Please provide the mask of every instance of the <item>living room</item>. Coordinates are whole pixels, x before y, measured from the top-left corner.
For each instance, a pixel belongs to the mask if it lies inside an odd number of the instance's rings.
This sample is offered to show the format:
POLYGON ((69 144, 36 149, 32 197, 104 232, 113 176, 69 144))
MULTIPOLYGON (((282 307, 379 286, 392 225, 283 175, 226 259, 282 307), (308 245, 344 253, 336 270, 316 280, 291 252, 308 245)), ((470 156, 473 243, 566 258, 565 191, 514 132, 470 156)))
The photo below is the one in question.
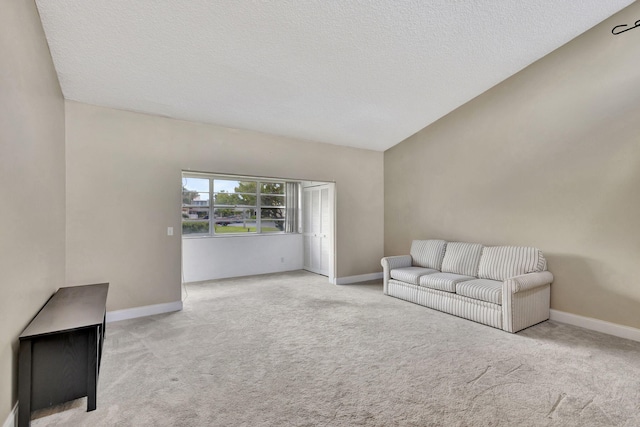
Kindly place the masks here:
MULTIPOLYGON (((2 192, 1 287, 0 420, 9 426, 17 404, 17 337, 58 287, 104 282, 110 283, 107 311, 112 320, 179 310, 203 290, 195 285, 190 298, 183 291, 180 184, 184 171, 329 182, 336 185, 335 279, 347 283, 380 277, 382 256, 407 254, 413 239, 440 239, 496 245, 526 245, 542 249, 554 278, 551 295, 551 325, 571 324, 637 341, 640 337, 640 287, 633 272, 638 253, 640 201, 635 195, 640 179, 638 132, 640 111, 639 30, 613 34, 611 29, 624 23, 631 27, 640 17, 639 2, 618 2, 546 54, 463 100, 446 100, 453 108, 389 148, 379 149, 324 143, 325 135, 302 137, 280 136, 268 127, 205 123, 174 118, 160 108, 153 114, 111 107, 107 102, 80 101, 63 86, 74 87, 68 70, 60 68, 74 63, 73 59, 57 65, 49 50, 56 41, 45 30, 40 16, 57 11, 54 2, 5 2, 0 20, 0 121, 2 192), (168 226, 177 232, 167 236, 168 226)), ((407 304, 392 306, 370 282, 362 287, 362 298, 386 314, 407 304)), ((329 288, 357 307, 356 286, 329 288)), ((417 306, 400 313, 418 321, 431 310, 417 306)), ((492 335, 496 347, 516 346, 510 334, 492 335)), ((552 395, 548 410, 560 408, 570 400, 552 395)), ((612 347, 632 349, 635 344, 601 338, 612 347)), ((532 327, 522 336, 543 342, 546 338, 532 327)), ((455 319, 450 327, 459 335, 469 322, 455 319)), ((575 329, 582 347, 595 335, 575 329)), ((356 411, 350 423, 366 425, 367 415, 356 411)), ((373 416, 370 425, 393 425, 394 420, 373 416)), ((400 425, 429 425, 411 417, 395 422, 400 425)), ((622 407, 616 420, 635 421, 622 407)), ((434 420, 457 422, 454 415, 434 420)), ((167 327, 171 316, 156 322, 167 327)), ((105 350, 109 359, 109 325, 105 350)), ((580 418, 565 418, 568 426, 580 418)), ((586 14, 587 5, 574 8, 586 14)), ((122 329, 113 338, 129 334, 122 329)), ((109 383, 102 373, 101 387, 109 383)), ((491 61, 476 66, 491 68, 491 61)), ((109 425, 107 414, 99 422, 109 425)), ((541 426, 545 418, 530 423, 541 426)), ((472 80, 473 71, 462 74, 472 80)))

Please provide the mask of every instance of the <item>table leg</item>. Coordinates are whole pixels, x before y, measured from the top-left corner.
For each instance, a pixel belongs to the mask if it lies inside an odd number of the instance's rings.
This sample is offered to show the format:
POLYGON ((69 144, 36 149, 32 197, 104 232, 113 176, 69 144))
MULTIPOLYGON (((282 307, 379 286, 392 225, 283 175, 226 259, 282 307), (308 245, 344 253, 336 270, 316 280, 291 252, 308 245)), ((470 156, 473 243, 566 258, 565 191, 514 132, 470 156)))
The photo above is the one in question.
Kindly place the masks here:
POLYGON ((97 342, 98 335, 97 326, 94 328, 90 328, 88 335, 87 350, 88 355, 87 390, 87 412, 96 410, 98 365, 97 359, 98 355, 97 348, 98 343, 97 342))
POLYGON ((21 427, 26 427, 30 426, 31 408, 32 354, 32 344, 31 340, 28 339, 20 341, 18 366, 19 370, 18 384, 19 394, 18 392, 19 403, 18 426, 21 427))

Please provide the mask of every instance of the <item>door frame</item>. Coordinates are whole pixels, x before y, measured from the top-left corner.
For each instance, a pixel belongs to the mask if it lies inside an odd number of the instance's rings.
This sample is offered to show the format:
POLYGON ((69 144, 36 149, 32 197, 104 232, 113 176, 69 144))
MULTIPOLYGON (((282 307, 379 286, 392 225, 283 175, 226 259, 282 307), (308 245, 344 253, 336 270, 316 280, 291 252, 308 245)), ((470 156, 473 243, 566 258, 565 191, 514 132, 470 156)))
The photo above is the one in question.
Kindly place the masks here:
MULTIPOLYGON (((303 181, 301 191, 303 197, 304 199, 304 188, 323 186, 328 186, 329 220, 329 230, 328 234, 330 252, 329 256, 328 277, 328 281, 333 284, 336 284, 337 248, 336 239, 336 233, 337 229, 336 225, 337 211, 337 199, 335 182, 317 181, 303 181)), ((301 201, 301 206, 304 206, 304 200, 301 201)))

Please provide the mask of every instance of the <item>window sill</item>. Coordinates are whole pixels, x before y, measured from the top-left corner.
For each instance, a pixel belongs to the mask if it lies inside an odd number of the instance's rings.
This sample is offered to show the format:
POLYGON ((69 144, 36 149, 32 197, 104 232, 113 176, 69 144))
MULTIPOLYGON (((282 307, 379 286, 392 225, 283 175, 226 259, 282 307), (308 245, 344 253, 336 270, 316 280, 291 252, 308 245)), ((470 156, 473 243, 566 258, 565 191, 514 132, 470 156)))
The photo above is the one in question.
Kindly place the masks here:
POLYGON ((257 237, 278 236, 289 235, 293 236, 297 235, 301 235, 301 233, 288 233, 282 232, 280 233, 255 233, 237 234, 231 233, 227 234, 209 235, 182 235, 182 239, 206 239, 211 238, 215 239, 222 238, 236 238, 257 237))

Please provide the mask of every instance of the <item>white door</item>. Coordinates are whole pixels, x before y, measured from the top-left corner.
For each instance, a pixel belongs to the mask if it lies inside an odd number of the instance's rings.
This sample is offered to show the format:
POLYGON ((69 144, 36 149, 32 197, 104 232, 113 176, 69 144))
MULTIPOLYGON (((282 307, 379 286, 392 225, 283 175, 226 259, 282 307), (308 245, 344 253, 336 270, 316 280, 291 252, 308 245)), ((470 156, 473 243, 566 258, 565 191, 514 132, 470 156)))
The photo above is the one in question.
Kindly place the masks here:
POLYGON ((303 229, 304 251, 304 269, 319 274, 329 276, 331 249, 331 225, 330 210, 329 189, 328 185, 303 188, 303 229))

